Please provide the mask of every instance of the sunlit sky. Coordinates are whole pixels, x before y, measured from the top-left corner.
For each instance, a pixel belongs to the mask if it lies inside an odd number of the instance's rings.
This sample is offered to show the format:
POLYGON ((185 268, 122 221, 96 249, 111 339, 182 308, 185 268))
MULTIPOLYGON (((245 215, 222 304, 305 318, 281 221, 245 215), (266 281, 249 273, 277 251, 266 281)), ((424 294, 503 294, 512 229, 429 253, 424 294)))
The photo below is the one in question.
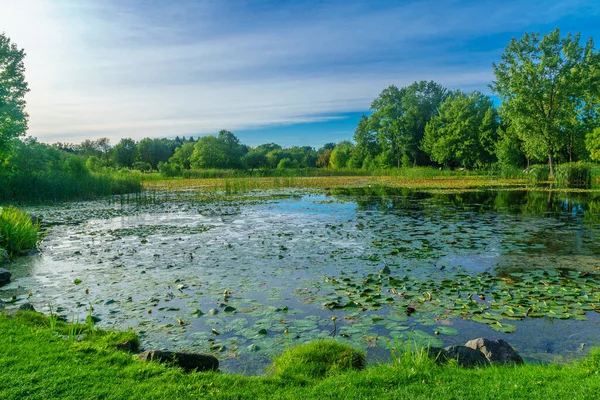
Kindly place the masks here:
POLYGON ((26 99, 30 121, 28 134, 46 142, 78 142, 87 138, 109 137, 114 145, 122 138, 193 136, 215 133, 222 128, 233 131, 245 144, 254 145, 273 141, 283 145, 320 145, 351 138, 360 115, 368 110, 371 102, 387 85, 405 86, 417 80, 434 80, 448 87, 489 92, 487 86, 493 79, 492 66, 512 37, 519 37, 526 31, 548 32, 558 26, 563 33, 581 31, 584 42, 590 35, 600 40, 600 0, 419 1, 307 1, 59 0, 0 0, 0 27, 26 54, 26 77, 31 90, 26 99))

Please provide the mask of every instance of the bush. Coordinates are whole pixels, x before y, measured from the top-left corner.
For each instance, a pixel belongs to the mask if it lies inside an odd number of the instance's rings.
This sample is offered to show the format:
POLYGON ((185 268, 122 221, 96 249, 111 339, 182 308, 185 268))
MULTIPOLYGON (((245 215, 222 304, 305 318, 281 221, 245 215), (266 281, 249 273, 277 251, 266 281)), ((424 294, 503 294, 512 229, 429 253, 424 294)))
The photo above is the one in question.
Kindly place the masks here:
POLYGON ((568 163, 557 166, 556 171, 556 182, 562 185, 565 185, 569 187, 588 187, 591 185, 592 177, 592 166, 587 163, 578 162, 576 163, 568 163))
POLYGON ((546 165, 534 165, 529 168, 528 172, 528 176, 531 181, 538 182, 543 182, 548 181, 549 177, 549 172, 550 174, 549 167, 546 165))
POLYGON ((329 340, 324 340, 301 345, 286 351, 279 357, 275 360, 272 368, 275 375, 285 378, 306 379, 316 379, 339 374, 352 369, 363 369, 365 366, 365 361, 366 357, 364 353, 355 349, 348 345, 329 340))
POLYGON ((152 170, 152 167, 150 163, 144 162, 139 161, 132 164, 132 169, 137 170, 143 172, 148 172, 152 170))
POLYGON ((15 255, 23 254, 34 248, 38 239, 39 224, 33 224, 31 217, 28 213, 19 210, 13 207, 0 209, 0 254, 4 248, 11 258, 15 255))
POLYGON ((158 163, 158 169, 162 175, 166 177, 170 177, 181 176, 182 172, 182 170, 181 165, 175 163, 167 162, 162 162, 162 161, 158 163))

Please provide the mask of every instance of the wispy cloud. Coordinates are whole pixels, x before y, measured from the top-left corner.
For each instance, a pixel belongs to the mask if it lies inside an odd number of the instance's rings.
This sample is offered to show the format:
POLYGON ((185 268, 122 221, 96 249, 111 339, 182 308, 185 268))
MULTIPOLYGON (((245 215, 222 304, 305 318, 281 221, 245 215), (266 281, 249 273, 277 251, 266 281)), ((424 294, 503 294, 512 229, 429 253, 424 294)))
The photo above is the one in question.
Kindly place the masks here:
POLYGON ((389 84, 404 85, 420 79, 435 80, 450 87, 484 90, 492 78, 491 64, 513 33, 559 24, 564 19, 597 17, 600 7, 596 1, 531 1, 493 2, 489 1, 331 2, 239 2, 235 1, 169 2, 66 0, 3 0, 0 27, 21 47, 27 50, 27 76, 32 90, 28 97, 28 110, 31 116, 29 133, 47 141, 76 141, 90 137, 108 136, 115 141, 122 137, 168 136, 214 132, 219 129, 244 130, 276 125, 324 121, 343 113, 366 110, 374 97, 389 84))

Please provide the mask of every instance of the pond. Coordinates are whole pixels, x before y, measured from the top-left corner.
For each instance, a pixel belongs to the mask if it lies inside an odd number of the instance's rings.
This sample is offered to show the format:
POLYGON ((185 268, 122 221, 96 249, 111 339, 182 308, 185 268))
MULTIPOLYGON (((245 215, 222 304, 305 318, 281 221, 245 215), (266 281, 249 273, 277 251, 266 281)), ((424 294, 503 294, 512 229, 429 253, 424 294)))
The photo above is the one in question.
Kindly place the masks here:
POLYGON ((391 350, 408 342, 418 345, 449 346, 478 337, 505 338, 530 362, 562 361, 584 356, 589 348, 600 345, 600 292, 598 281, 600 266, 600 194, 538 191, 482 191, 453 194, 436 194, 378 188, 331 190, 327 192, 296 191, 258 192, 242 197, 202 199, 193 195, 155 194, 150 201, 105 200, 31 208, 49 228, 38 254, 12 262, 13 282, 0 288, 0 299, 18 298, 17 304, 30 300, 39 311, 57 313, 69 320, 84 320, 90 312, 99 319, 97 326, 106 329, 132 329, 140 333, 143 347, 215 353, 225 371, 258 374, 287 347, 329 336, 366 350, 371 362, 390 360, 391 350))

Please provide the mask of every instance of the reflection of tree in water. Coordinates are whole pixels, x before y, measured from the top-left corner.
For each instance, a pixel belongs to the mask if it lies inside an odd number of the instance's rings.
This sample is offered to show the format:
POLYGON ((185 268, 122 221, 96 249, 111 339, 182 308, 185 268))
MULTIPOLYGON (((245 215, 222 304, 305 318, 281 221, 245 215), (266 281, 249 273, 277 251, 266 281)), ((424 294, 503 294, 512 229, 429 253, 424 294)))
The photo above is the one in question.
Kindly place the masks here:
POLYGON ((378 186, 374 187, 332 189, 330 193, 335 196, 346 196, 353 197, 360 210, 373 210, 388 211, 393 210, 420 211, 431 208, 447 209, 449 207, 455 211, 485 212, 490 211, 519 215, 536 216, 555 216, 566 213, 574 215, 583 215, 585 219, 594 218, 598 219, 598 210, 591 207, 597 207, 600 202, 600 195, 587 192, 557 192, 552 190, 536 191, 512 190, 488 191, 479 191, 443 194, 420 192, 405 188, 390 188, 378 186))
POLYGON ((600 224, 600 199, 598 200, 593 200, 588 203, 588 206, 584 213, 584 219, 587 223, 596 224, 600 224))

